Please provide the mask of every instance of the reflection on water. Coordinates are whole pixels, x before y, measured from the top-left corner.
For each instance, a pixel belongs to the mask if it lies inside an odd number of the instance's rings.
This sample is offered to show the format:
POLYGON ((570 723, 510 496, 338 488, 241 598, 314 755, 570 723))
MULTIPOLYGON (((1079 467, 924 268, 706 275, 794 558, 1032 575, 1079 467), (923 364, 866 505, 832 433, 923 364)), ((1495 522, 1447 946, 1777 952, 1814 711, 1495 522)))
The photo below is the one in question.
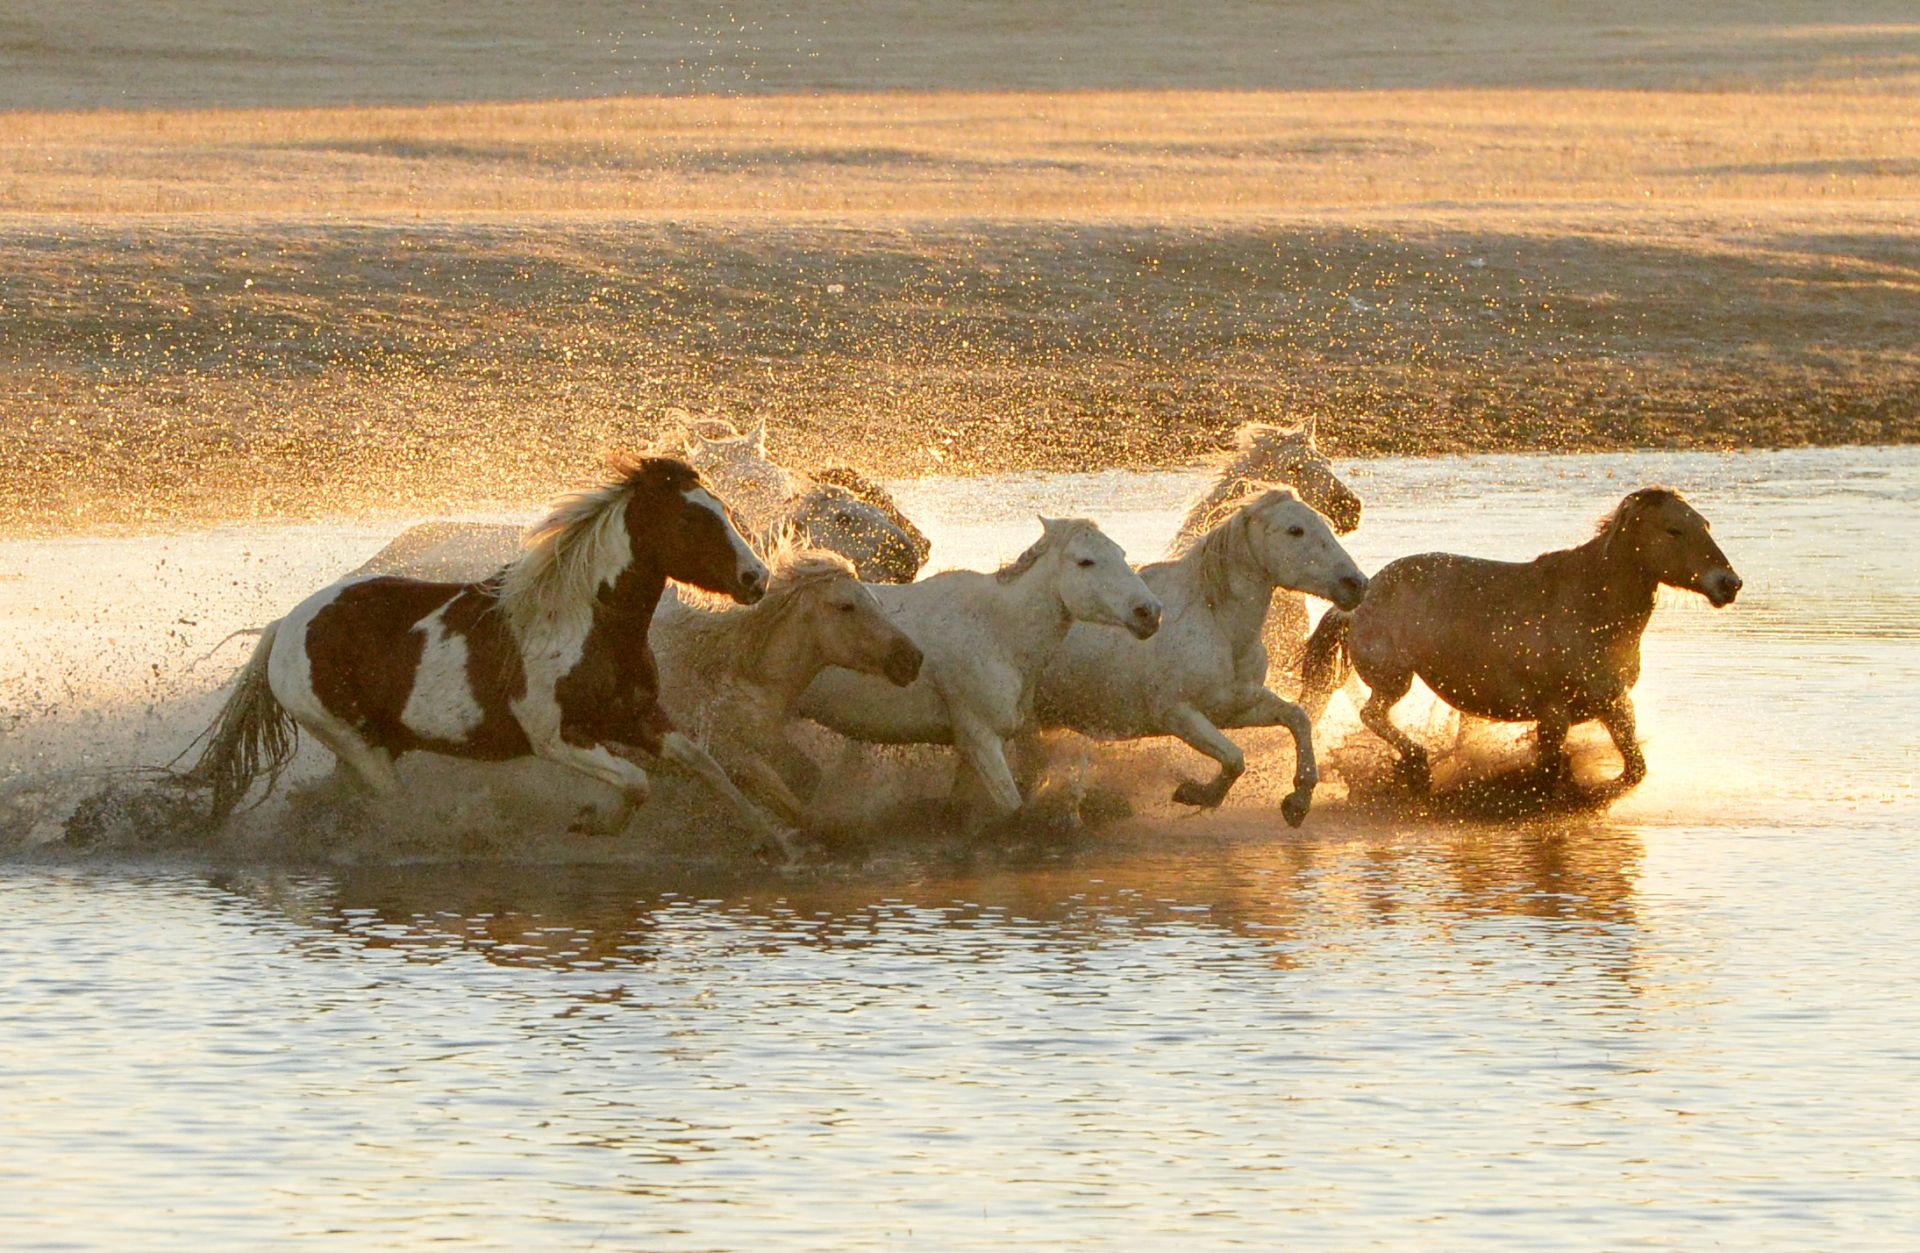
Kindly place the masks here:
MULTIPOLYGON (((1610 814, 1512 824, 1423 825, 1330 804, 1294 833, 1255 800, 1210 818, 1173 820, 1159 810, 1077 841, 1013 850, 894 847, 792 876, 698 856, 638 865, 420 864, 301 869, 269 855, 203 866, 32 855, 0 863, 0 1226, 10 1246, 127 1249, 937 1247, 1574 1247, 1909 1248, 1919 1223, 1920 858, 1913 851, 1920 601, 1908 554, 1920 530, 1920 453, 1843 450, 1746 457, 1487 459, 1353 467, 1370 512, 1354 546, 1366 566, 1426 546, 1520 556, 1573 538, 1625 486, 1663 478, 1699 499, 1750 585, 1737 609, 1718 615, 1677 597, 1656 616, 1640 698, 1654 776, 1610 814)), ((1014 509, 1094 513, 1139 552, 1163 541, 1182 479, 1106 475, 910 488, 949 561, 990 562, 1026 541, 1014 509), (1006 498, 997 520, 979 519, 982 491, 1006 498)), ((24 637, 38 650, 96 646, 83 602, 73 586, 61 614, 24 637)), ((192 650, 261 606, 249 602, 189 628, 192 650)), ((0 619, 14 622, 47 588, 9 584, 0 619)), ((149 570, 162 604, 181 591, 149 570)))

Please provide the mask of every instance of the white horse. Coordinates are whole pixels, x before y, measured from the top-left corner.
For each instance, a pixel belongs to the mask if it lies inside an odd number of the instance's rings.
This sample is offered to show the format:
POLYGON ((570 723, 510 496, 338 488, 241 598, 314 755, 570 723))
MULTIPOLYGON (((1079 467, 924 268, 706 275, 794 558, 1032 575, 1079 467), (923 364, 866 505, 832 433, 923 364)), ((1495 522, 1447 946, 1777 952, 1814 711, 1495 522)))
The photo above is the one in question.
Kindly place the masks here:
MULTIPOLYGON (((1334 472, 1330 462, 1316 445, 1316 420, 1309 418, 1295 426, 1264 423, 1245 423, 1236 432, 1233 446, 1217 461, 1215 475, 1205 492, 1190 507, 1179 528, 1170 555, 1176 555, 1214 529, 1249 492, 1273 483, 1294 489, 1304 503, 1326 516, 1340 536, 1354 531, 1362 518, 1361 499, 1334 472)), ((1310 621, 1305 599, 1297 592, 1281 589, 1273 593, 1264 636, 1269 665, 1269 683, 1286 676, 1289 687, 1295 686, 1310 621)))
POLYGON ((1172 735, 1219 764, 1212 782, 1182 781, 1172 799, 1208 809, 1219 805, 1245 768, 1244 754, 1221 729, 1282 725, 1293 734, 1296 750, 1294 790, 1283 803, 1283 814, 1291 827, 1304 820, 1318 778, 1307 712, 1264 686, 1268 662, 1261 629, 1276 588, 1305 592, 1349 608, 1360 603, 1368 582, 1337 540, 1326 519, 1285 488, 1272 488, 1246 498, 1176 559, 1144 566, 1140 577, 1165 606, 1164 627, 1150 639, 1133 641, 1113 632, 1074 627, 1044 666, 1035 708, 1041 728, 1068 728, 1102 740, 1172 735))
POLYGON ((695 733, 745 792, 796 825, 818 779, 818 768, 787 737, 803 693, 818 674, 830 665, 879 676, 898 687, 912 683, 920 671, 923 654, 891 618, 845 558, 823 550, 777 551, 766 598, 749 608, 720 611, 691 606, 669 589, 654 617, 649 637, 659 666, 661 701, 676 723, 695 733))
POLYGON ((964 768, 955 782, 960 790, 983 790, 990 807, 1004 815, 1019 809, 1022 799, 1006 758, 1006 741, 1029 726, 1033 691, 1042 665, 1075 621, 1122 627, 1144 640, 1160 627, 1161 603, 1127 563, 1122 549, 1091 521, 1042 519, 1043 536, 1022 555, 994 574, 953 570, 906 586, 876 586, 871 590, 921 648, 925 659, 918 680, 903 689, 835 667, 822 673, 805 692, 800 708, 805 715, 853 739, 876 743, 952 744, 964 768))

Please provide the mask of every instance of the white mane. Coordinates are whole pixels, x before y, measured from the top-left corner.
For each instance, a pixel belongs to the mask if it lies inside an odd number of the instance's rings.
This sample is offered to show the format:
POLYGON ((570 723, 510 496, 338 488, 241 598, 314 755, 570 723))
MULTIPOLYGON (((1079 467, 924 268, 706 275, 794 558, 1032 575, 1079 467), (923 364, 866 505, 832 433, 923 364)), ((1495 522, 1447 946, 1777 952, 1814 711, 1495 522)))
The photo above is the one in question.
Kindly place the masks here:
POLYGON ((631 561, 631 544, 624 521, 625 508, 634 491, 642 464, 637 458, 616 458, 612 467, 618 477, 602 485, 564 497, 524 539, 522 554, 501 572, 498 608, 521 644, 551 633, 585 632, 601 588, 613 582, 631 561))
POLYGON ((1219 520, 1207 531, 1188 543, 1185 553, 1197 557, 1200 567, 1199 586, 1208 605, 1223 605, 1232 595, 1232 575, 1237 555, 1235 548, 1244 549, 1246 526, 1251 514, 1282 501, 1298 501, 1297 494, 1285 486, 1256 482, 1245 482, 1240 485, 1242 490, 1220 505, 1216 513, 1219 520))

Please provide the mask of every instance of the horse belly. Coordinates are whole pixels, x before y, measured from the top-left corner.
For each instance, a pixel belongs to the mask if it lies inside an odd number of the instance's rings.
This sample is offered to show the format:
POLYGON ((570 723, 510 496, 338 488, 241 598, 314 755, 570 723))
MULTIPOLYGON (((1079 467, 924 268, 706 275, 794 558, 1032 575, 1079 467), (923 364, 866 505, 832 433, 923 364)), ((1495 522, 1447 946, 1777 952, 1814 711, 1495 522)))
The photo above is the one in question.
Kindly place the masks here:
POLYGON ((835 668, 823 672, 810 686, 800 706, 803 715, 843 735, 865 742, 903 744, 951 744, 953 734, 944 701, 925 673, 904 690, 876 677, 835 668))

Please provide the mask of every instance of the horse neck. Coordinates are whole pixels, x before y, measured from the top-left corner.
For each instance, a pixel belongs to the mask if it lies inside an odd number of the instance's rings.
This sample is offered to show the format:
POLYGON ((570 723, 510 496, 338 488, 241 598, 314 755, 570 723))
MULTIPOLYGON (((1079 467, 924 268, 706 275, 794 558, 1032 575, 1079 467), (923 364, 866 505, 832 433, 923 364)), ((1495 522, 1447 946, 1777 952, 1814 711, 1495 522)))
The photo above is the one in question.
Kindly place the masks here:
POLYGON ((1572 598, 1577 612, 1593 621, 1594 629, 1603 634, 1640 633, 1653 612, 1658 582, 1638 567, 1622 545, 1608 543, 1619 538, 1604 532, 1584 544, 1567 551, 1568 565, 1582 593, 1572 598))
POLYGON ((993 614, 1002 631, 998 644, 1010 653, 1021 672, 1032 672, 1064 640, 1074 621, 1054 586, 1060 558, 1058 552, 1048 554, 1008 584, 987 575, 993 614))
POLYGON ((729 669, 728 679, 737 686, 752 689, 758 700, 782 717, 792 717, 807 687, 828 664, 809 631, 791 629, 804 617, 801 605, 789 605, 783 611, 782 621, 772 624, 753 646, 736 650, 740 661, 729 669))
POLYGON ((1247 466, 1252 453, 1241 453, 1219 471, 1205 493, 1188 511, 1181 524, 1181 531, 1189 535, 1201 534, 1213 515, 1226 500, 1238 490, 1247 477, 1247 466))
POLYGON ((595 631, 603 636, 636 637, 643 646, 647 632, 665 588, 666 576, 657 559, 637 553, 613 583, 602 590, 594 607, 593 618, 595 631))
POLYGON ((1176 563, 1190 604, 1205 605, 1232 639, 1258 637, 1275 585, 1262 563, 1253 559, 1250 546, 1245 542, 1243 521, 1237 517, 1216 527, 1176 563))

